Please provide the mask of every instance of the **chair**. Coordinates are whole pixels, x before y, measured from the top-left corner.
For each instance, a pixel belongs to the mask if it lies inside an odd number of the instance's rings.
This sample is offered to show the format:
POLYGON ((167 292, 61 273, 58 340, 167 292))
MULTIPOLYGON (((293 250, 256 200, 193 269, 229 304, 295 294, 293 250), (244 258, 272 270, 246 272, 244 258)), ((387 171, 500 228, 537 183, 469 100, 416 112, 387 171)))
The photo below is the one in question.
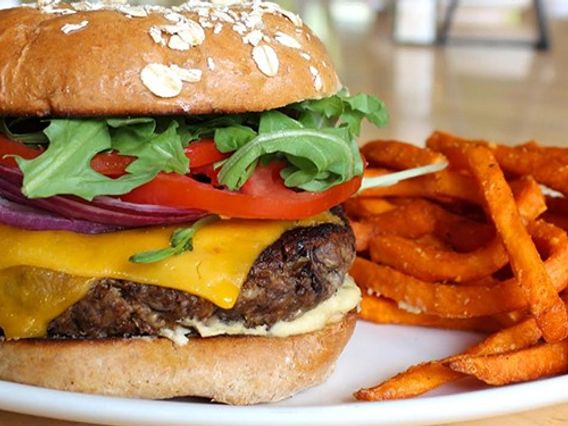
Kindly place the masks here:
POLYGON ((459 6, 460 0, 449 0, 449 4, 446 10, 444 18, 438 31, 437 42, 440 45, 445 45, 449 42, 467 44, 509 45, 529 46, 539 50, 548 50, 551 46, 547 20, 544 9, 544 5, 542 0, 533 0, 533 6, 535 11, 538 34, 536 41, 531 41, 508 39, 467 38, 450 38, 449 35, 455 14, 459 6))

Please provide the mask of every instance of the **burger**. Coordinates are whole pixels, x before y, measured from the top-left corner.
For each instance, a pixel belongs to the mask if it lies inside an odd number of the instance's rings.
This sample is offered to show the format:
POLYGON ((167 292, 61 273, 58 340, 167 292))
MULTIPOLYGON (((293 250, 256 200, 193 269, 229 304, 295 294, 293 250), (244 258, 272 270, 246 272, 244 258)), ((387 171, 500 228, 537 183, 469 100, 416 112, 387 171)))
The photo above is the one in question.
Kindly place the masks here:
POLYGON ((230 404, 248 404, 280 400, 325 380, 353 331, 360 293, 347 273, 354 258, 354 237, 339 205, 359 189, 364 166, 356 141, 364 118, 381 127, 387 119, 382 101, 364 94, 350 96, 340 82, 322 43, 295 15, 271 2, 194 0, 177 7, 137 6, 114 2, 64 2, 45 0, 0 12, 0 316, 0 379, 67 391, 157 399, 192 395, 230 404))

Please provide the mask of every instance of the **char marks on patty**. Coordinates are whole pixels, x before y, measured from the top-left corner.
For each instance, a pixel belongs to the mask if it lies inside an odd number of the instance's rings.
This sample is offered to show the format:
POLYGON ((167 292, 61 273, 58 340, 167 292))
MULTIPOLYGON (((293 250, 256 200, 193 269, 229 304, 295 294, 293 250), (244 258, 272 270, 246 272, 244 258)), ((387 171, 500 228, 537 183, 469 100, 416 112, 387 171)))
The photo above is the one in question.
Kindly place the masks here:
POLYGON ((348 225, 326 223, 309 227, 296 228, 286 232, 274 243, 263 251, 252 266, 235 306, 228 310, 221 309, 204 299, 176 290, 112 279, 102 279, 96 282, 85 298, 73 305, 49 324, 48 336, 52 338, 97 338, 157 335, 161 328, 174 328, 178 321, 189 318, 205 320, 215 315, 225 321, 239 321, 250 327, 265 325, 269 327, 280 320, 292 320, 332 296, 343 282, 355 255, 353 234, 348 225))

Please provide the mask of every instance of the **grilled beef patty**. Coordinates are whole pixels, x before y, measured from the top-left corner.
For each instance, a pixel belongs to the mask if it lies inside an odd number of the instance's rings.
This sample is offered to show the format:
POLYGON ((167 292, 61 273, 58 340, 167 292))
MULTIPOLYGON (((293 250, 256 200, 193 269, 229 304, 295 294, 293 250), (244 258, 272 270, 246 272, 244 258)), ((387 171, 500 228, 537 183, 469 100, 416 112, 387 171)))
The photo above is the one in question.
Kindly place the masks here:
POLYGON ((205 320, 214 315, 226 321, 241 321, 249 327, 264 325, 269 327, 281 320, 292 320, 332 296, 341 285, 355 255, 353 233, 339 210, 333 210, 345 220, 342 225, 327 223, 314 226, 297 228, 287 231, 274 243, 263 251, 252 266, 235 306, 228 310, 221 309, 205 299, 176 290, 113 279, 101 279, 94 284, 87 296, 69 308, 49 324, 48 336, 52 338, 96 338, 155 335, 164 327, 173 328, 179 320, 190 318, 205 320))

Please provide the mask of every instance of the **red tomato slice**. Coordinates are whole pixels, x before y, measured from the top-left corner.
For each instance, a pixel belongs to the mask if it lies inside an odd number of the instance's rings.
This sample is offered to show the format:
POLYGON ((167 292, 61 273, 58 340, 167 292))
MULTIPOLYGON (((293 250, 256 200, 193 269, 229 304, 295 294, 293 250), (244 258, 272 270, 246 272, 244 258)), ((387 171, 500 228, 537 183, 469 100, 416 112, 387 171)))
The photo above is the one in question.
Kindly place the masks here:
POLYGON ((17 164, 14 158, 9 156, 15 155, 19 156, 25 159, 32 159, 39 155, 43 151, 31 148, 21 143, 13 141, 7 138, 7 137, 0 133, 0 165, 11 167, 17 167, 17 164))
MULTIPOLYGON (((186 151, 192 167, 192 173, 207 175, 213 184, 199 182, 192 177, 161 173, 152 181, 121 197, 125 201, 143 204, 150 204, 180 208, 192 208, 206 210, 212 213, 235 218, 292 220, 306 218, 322 212, 346 200, 359 189, 362 177, 358 177, 320 193, 298 192, 285 186, 280 175, 283 163, 272 163, 266 166, 259 165, 251 177, 239 192, 233 192, 217 188, 217 172, 213 167, 214 163, 228 157, 216 149, 213 141, 205 140, 190 144, 186 151)), ((123 156, 114 153, 97 155, 92 162, 93 168, 103 174, 114 177, 124 174, 126 167, 133 161, 133 157, 123 156)), ((14 167, 18 166, 13 158, 4 158, 5 155, 16 155, 29 159, 37 157, 42 151, 11 140, 0 134, 0 165, 14 167)))
POLYGON ((126 174, 125 170, 135 159, 136 157, 120 155, 114 152, 109 152, 96 155, 91 162, 91 167, 98 172, 110 177, 118 177, 126 174))
MULTIPOLYGON (((193 142, 184 150, 187 157, 190 161, 190 168, 194 169, 212 164, 224 159, 228 156, 218 151, 213 140, 204 140, 193 142)), ((120 155, 113 152, 95 156, 91 163, 92 168, 100 173, 110 176, 120 176, 124 174, 126 168, 136 157, 120 155)))
POLYGON ((297 192, 285 186, 280 176, 281 164, 270 164, 266 166, 259 165, 252 176, 239 193, 215 188, 209 184, 199 182, 190 177, 171 174, 160 174, 152 181, 121 197, 124 201, 143 204, 154 204, 179 208, 193 208, 206 210, 212 213, 235 218, 292 220, 306 218, 322 212, 346 200, 357 191, 361 183, 361 176, 320 193, 297 192))
POLYGON ((185 147, 185 154, 190 160, 190 168, 196 168, 213 164, 228 157, 230 155, 221 153, 217 148, 213 140, 204 139, 199 141, 190 143, 186 149, 185 147))

